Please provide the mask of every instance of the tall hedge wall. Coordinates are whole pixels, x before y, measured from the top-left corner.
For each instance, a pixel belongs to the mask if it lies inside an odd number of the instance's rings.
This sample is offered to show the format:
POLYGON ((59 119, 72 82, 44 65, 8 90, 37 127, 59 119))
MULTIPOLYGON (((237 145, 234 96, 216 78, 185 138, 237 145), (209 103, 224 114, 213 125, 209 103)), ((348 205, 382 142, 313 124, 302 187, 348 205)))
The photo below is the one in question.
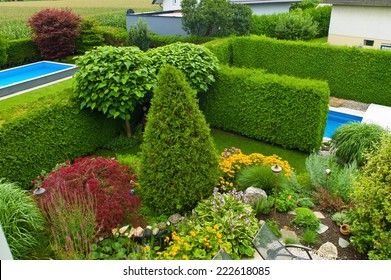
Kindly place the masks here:
POLYGON ((390 69, 391 61, 391 52, 347 47, 340 47, 294 41, 283 41, 264 37, 252 36, 247 37, 237 37, 230 40, 232 47, 232 56, 233 66, 251 68, 261 68, 266 69, 270 72, 282 75, 289 75, 303 78, 307 78, 328 81, 332 96, 369 103, 374 103, 384 105, 391 106, 391 73, 390 69))
POLYGON ((24 39, 8 40, 8 46, 7 50, 8 58, 6 65, 10 66, 16 66, 41 60, 40 54, 38 48, 31 38, 22 38, 24 39))
POLYGON ((79 111, 79 107, 69 99, 69 93, 64 92, 58 95, 45 97, 36 102, 23 105, 10 110, 8 120, 0 120, 0 178, 6 178, 14 182, 20 182, 22 187, 27 189, 31 186, 30 182, 40 174, 42 170, 50 171, 56 164, 88 154, 100 147, 118 134, 121 128, 118 123, 99 114, 95 114, 88 111, 79 111))
POLYGON ((307 152, 319 149, 322 140, 326 123, 328 109, 329 91, 327 82, 300 79, 292 77, 267 74, 262 70, 234 68, 223 66, 216 77, 216 81, 207 94, 201 98, 200 104, 208 122, 211 126, 234 132, 267 142, 280 145, 286 148, 296 149, 307 152))

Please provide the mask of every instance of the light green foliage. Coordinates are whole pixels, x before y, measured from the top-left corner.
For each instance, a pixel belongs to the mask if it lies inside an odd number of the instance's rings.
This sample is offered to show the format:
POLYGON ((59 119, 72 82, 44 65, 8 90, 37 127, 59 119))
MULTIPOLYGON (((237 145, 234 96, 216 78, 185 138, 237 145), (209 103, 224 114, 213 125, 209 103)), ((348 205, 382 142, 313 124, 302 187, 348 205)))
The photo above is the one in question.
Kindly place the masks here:
POLYGON ((151 63, 157 72, 166 65, 169 64, 182 71, 186 78, 192 89, 198 92, 207 91, 208 87, 215 81, 214 74, 218 68, 218 61, 215 55, 205 47, 188 43, 183 43, 179 42, 173 44, 149 50, 146 54, 152 59, 151 63))
POLYGON ((301 237, 302 242, 308 245, 315 245, 319 243, 319 236, 317 232, 313 230, 307 228, 302 234, 301 237))
POLYGON ((158 78, 158 86, 155 90, 148 116, 142 147, 141 163, 139 177, 140 191, 145 204, 149 205, 158 212, 169 215, 178 211, 184 211, 191 210, 199 200, 210 195, 218 180, 218 160, 213 141, 210 135, 210 130, 202 113, 199 109, 196 97, 186 80, 184 75, 179 70, 172 66, 167 66, 160 71, 158 78))
POLYGON ((345 124, 337 128, 335 132, 332 137, 332 149, 336 156, 340 159, 345 162, 350 163, 356 162, 360 167, 365 163, 365 159, 364 154, 370 150, 370 149, 375 148, 380 144, 383 133, 385 132, 383 128, 378 125, 374 124, 370 124, 354 122, 354 123, 345 124))
POLYGON ((286 212, 295 209, 297 206, 297 201, 298 195, 293 192, 292 191, 287 189, 288 190, 279 191, 278 194, 276 202, 276 210, 279 212, 286 212))
POLYGON ((295 210, 296 214, 295 218, 291 219, 293 220, 291 221, 300 227, 307 229, 313 230, 317 230, 319 228, 320 222, 313 212, 308 208, 300 207, 302 208, 296 208, 295 210))
POLYGON ((126 29, 126 28, 115 27, 111 26, 98 26, 97 29, 100 33, 101 32, 104 38, 104 41, 106 45, 117 46, 124 46, 128 37, 128 33, 126 29))
POLYGON ((7 63, 7 42, 0 33, 0 67, 7 63))
POLYGON ((313 19, 313 21, 318 23, 318 33, 317 37, 324 37, 328 36, 331 14, 332 7, 330 6, 324 6, 322 7, 317 7, 311 8, 304 10, 304 13, 307 14, 311 15, 313 19))
MULTIPOLYGON (((263 189, 267 194, 271 194, 274 188, 275 188, 276 180, 274 173, 271 170, 269 165, 250 165, 240 169, 236 179, 239 185, 238 190, 244 190, 251 186, 257 188, 263 189)), ((284 177, 280 175, 280 179, 284 179, 284 177)))
POLYGON ((140 166, 140 162, 141 160, 139 155, 126 154, 126 155, 117 154, 115 157, 118 162, 118 163, 129 166, 132 170, 134 174, 138 175, 139 174, 140 166))
POLYGON ((318 32, 318 22, 313 22, 312 18, 309 14, 303 13, 300 9, 289 13, 281 14, 275 28, 275 34, 278 39, 293 40, 309 40, 315 38, 318 32))
POLYGON ((44 242, 45 220, 35 202, 33 198, 15 184, 0 180, 0 223, 2 227, 9 246, 14 259, 32 259, 36 250, 40 244, 39 243, 44 242))
POLYGON ((93 47, 102 45, 104 41, 104 38, 101 31, 97 28, 97 21, 96 21, 92 19, 83 19, 83 20, 80 25, 80 34, 78 38, 76 40, 76 49, 77 53, 83 54, 87 51, 91 50, 93 47))
POLYGON ((132 26, 131 25, 128 32, 129 34, 127 42, 127 45, 132 46, 136 46, 142 50, 143 51, 147 51, 149 48, 151 40, 151 37, 149 28, 146 22, 143 18, 140 17, 136 23, 132 26))
POLYGON ((314 204, 311 198, 307 197, 302 197, 304 198, 299 198, 297 201, 297 205, 300 207, 312 208, 314 205, 314 204))
POLYGON ((152 33, 150 35, 151 38, 150 47, 153 48, 159 47, 179 42, 188 43, 198 44, 202 44, 213 40, 216 38, 210 37, 202 37, 192 36, 172 35, 159 35, 152 33))
POLYGON ((293 10, 300 9, 305 10, 309 9, 314 8, 323 1, 321 0, 301 0, 303 1, 291 4, 291 10, 293 10))
POLYGON ((30 38, 31 36, 31 31, 30 27, 26 24, 26 20, 17 19, 14 19, 10 20, 2 20, 0 24, 0 34, 3 34, 4 37, 9 40, 13 40, 25 38, 30 38))
POLYGON ((269 228, 277 238, 280 238, 282 235, 281 231, 280 231, 278 222, 273 220, 267 220, 266 222, 269 228))
POLYGON ((239 5, 233 4, 225 0, 202 0, 198 2, 197 0, 183 0, 181 3, 183 17, 182 21, 183 29, 190 34, 201 37, 202 36, 226 36, 231 34, 242 35, 248 34, 251 18, 252 10, 246 5, 239 5))
POLYGON ((367 252, 370 259, 391 259, 391 158, 391 135, 388 134, 383 136, 382 143, 379 150, 368 155, 367 160, 359 177, 355 184, 351 199, 355 206, 352 212, 352 223, 350 229, 353 234, 351 239, 354 246, 361 252, 367 252))
MULTIPOLYGON (((151 91, 156 81, 154 77, 154 73, 151 69, 148 58, 142 51, 135 47, 124 47, 120 48, 108 46, 103 46, 87 52, 75 60, 76 64, 79 68, 75 75, 75 82, 74 89, 75 95, 80 104, 80 109, 88 108, 102 112, 108 117, 114 118, 118 117, 128 122, 134 110, 137 105, 142 103, 146 94, 151 91)), ((127 127, 128 137, 130 136, 130 127, 127 127)))
POLYGON ((351 222, 350 218, 348 217, 347 213, 343 212, 337 212, 332 215, 332 219, 339 227, 342 224, 350 224, 351 222))
POLYGON ((257 202, 255 205, 254 210, 257 213, 265 214, 265 215, 269 214, 274 204, 274 200, 273 197, 269 197, 268 199, 261 197, 257 202))

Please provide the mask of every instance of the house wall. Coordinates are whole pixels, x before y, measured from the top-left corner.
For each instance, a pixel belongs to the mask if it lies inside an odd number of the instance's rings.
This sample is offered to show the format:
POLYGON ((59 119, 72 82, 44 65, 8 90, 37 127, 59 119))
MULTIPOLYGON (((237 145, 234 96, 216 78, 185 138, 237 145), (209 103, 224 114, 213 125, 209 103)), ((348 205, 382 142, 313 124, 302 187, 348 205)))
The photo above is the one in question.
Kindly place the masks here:
POLYGON ((379 49, 382 44, 391 44, 391 7, 343 6, 333 5, 330 23, 328 42, 333 45, 362 46, 366 48, 374 48, 379 49), (374 46, 364 46, 364 40, 374 40, 374 46))
POLYGON ((162 5, 163 9, 163 11, 181 10, 181 0, 165 0, 162 5))

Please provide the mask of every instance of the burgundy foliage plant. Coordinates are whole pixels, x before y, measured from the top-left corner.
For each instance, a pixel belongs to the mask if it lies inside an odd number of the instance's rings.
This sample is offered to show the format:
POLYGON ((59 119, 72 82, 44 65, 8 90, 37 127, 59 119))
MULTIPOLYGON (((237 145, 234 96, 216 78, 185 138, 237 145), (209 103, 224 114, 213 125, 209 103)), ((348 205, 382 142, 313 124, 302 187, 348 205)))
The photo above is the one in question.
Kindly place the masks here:
MULTIPOLYGON (((45 210, 48 204, 53 204, 52 199, 57 197, 53 194, 57 192, 72 193, 87 198, 88 193, 92 194, 96 201, 97 212, 96 217, 99 233, 104 235, 111 232, 112 229, 125 224, 130 224, 134 226, 143 225, 143 220, 138 214, 140 207, 140 198, 134 193, 136 186, 137 177, 128 166, 121 165, 114 159, 84 157, 76 159, 73 164, 66 163, 58 167, 49 173, 42 181, 37 183, 36 186, 46 188, 40 199, 41 208, 45 210)), ((75 197, 70 195, 65 195, 65 197, 75 197)))
POLYGON ((28 23, 32 30, 33 41, 37 44, 43 58, 50 60, 58 59, 73 54, 75 51, 75 42, 80 33, 79 26, 82 20, 80 16, 74 13, 69 9, 54 9, 48 8, 34 14, 28 21, 28 23))

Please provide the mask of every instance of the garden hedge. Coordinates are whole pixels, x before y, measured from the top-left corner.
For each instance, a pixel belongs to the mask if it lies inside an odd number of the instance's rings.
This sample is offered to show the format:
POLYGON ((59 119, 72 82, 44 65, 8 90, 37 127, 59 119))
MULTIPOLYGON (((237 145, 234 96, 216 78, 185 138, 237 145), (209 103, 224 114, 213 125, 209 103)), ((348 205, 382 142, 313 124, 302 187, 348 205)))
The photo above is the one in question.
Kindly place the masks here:
POLYGON ((0 33, 0 67, 2 67, 7 61, 7 51, 6 53, 7 47, 7 40, 2 37, 0 33))
POLYGON ((267 74, 262 70, 233 68, 223 66, 216 77, 216 81, 206 95, 201 96, 200 104, 208 122, 211 126, 240 134, 267 142, 279 145, 285 148, 296 149, 307 152, 319 149, 322 140, 326 123, 328 109, 329 91, 327 82, 300 79, 292 77, 267 74))
POLYGON ((33 103, 24 104, 10 109, 7 120, 0 120, 0 178, 4 177, 11 181, 20 183, 23 188, 27 189, 31 187, 30 182, 41 174, 42 170, 51 171, 55 165, 90 153, 102 146, 118 134, 121 128, 119 124, 98 113, 92 113, 88 110, 81 110, 70 98, 70 92, 65 91, 58 94, 44 97, 33 103))
POLYGON ((9 66, 16 66, 41 60, 39 50, 35 43, 29 38, 22 38, 24 39, 9 40, 7 49, 8 59, 6 64, 9 66))
POLYGON ((283 41, 264 37, 254 36, 240 37, 233 38, 229 41, 232 46, 232 65, 237 67, 256 68, 263 68, 270 72, 282 75, 286 75, 327 81, 330 87, 331 95, 340 98, 354 100, 366 103, 374 103, 389 106, 391 106, 391 71, 388 69, 391 64, 391 52, 376 50, 372 50, 349 47, 341 47, 301 42, 297 41, 283 41))

